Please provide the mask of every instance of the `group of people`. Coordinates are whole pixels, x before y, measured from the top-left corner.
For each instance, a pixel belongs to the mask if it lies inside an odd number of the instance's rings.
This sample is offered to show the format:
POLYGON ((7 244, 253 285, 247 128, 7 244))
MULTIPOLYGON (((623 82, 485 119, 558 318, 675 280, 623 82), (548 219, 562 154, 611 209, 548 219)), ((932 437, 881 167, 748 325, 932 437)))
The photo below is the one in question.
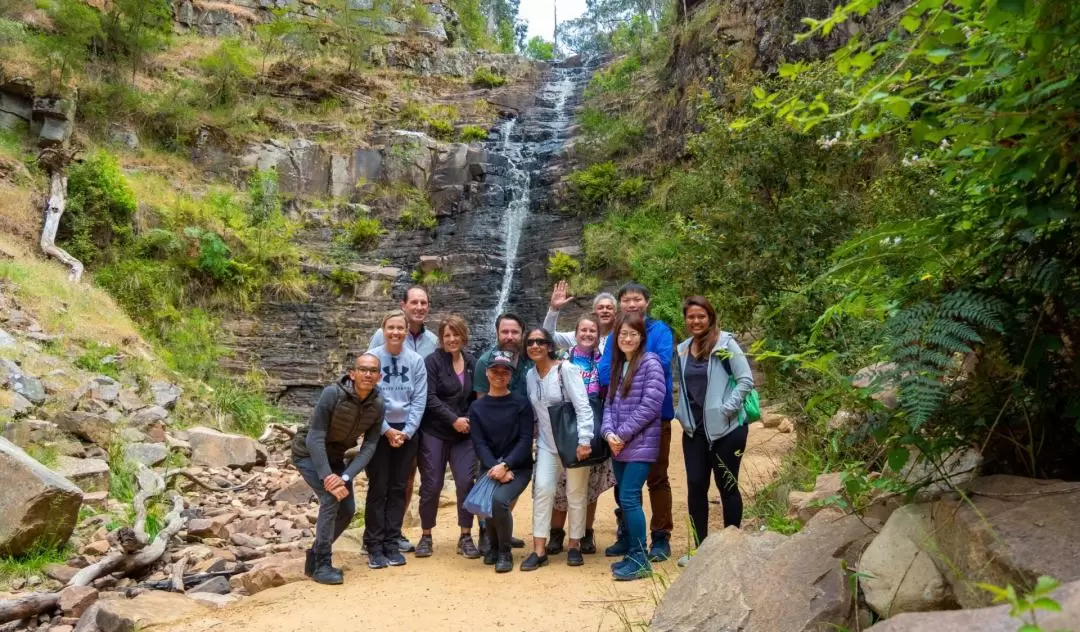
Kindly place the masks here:
MULTIPOLYGON (((307 425, 296 434, 292 447, 293 463, 317 495, 320 504, 313 547, 307 551, 305 573, 321 584, 342 584, 343 574, 332 565, 332 544, 348 527, 357 508, 352 483, 362 470, 367 476, 364 542, 370 569, 405 565, 407 552, 423 558, 434 554, 432 536, 447 466, 456 484, 459 537, 455 552, 507 572, 513 569, 512 549, 526 546, 513 535, 513 510, 519 496, 532 482, 532 550, 519 565, 522 571, 534 571, 565 550, 568 566, 583 566, 584 556, 597 552, 594 524, 597 499, 615 487, 617 532, 605 555, 622 558, 611 565, 614 580, 630 580, 649 576, 652 562, 669 559, 674 525, 668 467, 673 420, 679 420, 687 479, 687 502, 694 549, 708 534, 710 480, 720 489, 724 526, 739 526, 743 511, 737 476, 748 433, 742 402, 754 385, 746 358, 731 334, 720 330, 713 305, 703 296, 690 296, 683 303, 684 326, 690 336, 676 347, 670 326, 649 316, 650 292, 635 282, 594 298, 592 313, 579 318, 573 331, 556 331, 560 310, 571 300, 562 281, 555 286, 543 326, 530 328, 516 314, 500 314, 495 323, 496 344, 477 358, 468 352, 469 328, 462 316, 449 315, 434 332, 425 327, 431 301, 423 286, 408 287, 398 310, 387 315, 350 372, 323 390, 307 425), (590 458, 598 431, 612 456, 587 467, 567 467, 557 448, 550 407, 566 404, 574 409, 577 428, 576 461, 590 458), (474 515, 465 509, 466 498, 480 476, 496 482, 490 517, 481 521, 478 542, 472 538, 474 515), (419 507, 422 535, 415 547, 401 532, 417 469, 420 474, 419 507), (647 529, 642 500, 648 487, 652 516, 647 529), (679 374, 678 403, 674 402, 673 363, 679 374), (602 409, 602 424, 594 424, 594 410, 602 409)), ((690 552, 678 564, 689 564, 690 552)))

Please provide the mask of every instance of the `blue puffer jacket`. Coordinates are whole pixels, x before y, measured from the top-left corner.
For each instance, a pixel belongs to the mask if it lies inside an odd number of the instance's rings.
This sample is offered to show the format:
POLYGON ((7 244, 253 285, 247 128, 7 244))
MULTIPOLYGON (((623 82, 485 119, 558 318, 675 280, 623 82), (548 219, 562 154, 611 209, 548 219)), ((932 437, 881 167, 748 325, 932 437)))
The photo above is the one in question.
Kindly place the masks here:
POLYGON ((614 401, 608 401, 605 408, 601 435, 605 437, 610 433, 617 435, 626 446, 614 459, 623 462, 655 462, 659 456, 661 441, 661 414, 666 392, 664 371, 659 358, 653 353, 646 351, 632 380, 630 389, 626 397, 622 397, 622 389, 613 384, 611 388, 616 389, 614 401))

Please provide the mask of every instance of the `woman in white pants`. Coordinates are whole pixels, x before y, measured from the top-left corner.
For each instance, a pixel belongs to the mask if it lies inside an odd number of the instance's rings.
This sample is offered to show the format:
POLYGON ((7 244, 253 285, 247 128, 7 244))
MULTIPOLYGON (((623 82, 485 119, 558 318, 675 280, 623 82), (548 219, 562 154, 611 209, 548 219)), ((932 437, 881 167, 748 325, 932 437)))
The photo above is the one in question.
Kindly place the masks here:
POLYGON ((548 407, 564 401, 572 401, 578 421, 577 459, 584 459, 589 455, 592 436, 592 411, 580 369, 571 363, 556 360, 555 344, 550 332, 541 328, 530 330, 526 338, 526 353, 535 365, 525 376, 529 397, 537 418, 537 452, 533 484, 533 539, 534 551, 520 565, 522 571, 534 570, 549 563, 546 549, 558 480, 561 473, 566 469, 569 536, 567 563, 571 566, 582 566, 584 562, 579 543, 585 534, 590 467, 564 469, 556 448, 548 407))

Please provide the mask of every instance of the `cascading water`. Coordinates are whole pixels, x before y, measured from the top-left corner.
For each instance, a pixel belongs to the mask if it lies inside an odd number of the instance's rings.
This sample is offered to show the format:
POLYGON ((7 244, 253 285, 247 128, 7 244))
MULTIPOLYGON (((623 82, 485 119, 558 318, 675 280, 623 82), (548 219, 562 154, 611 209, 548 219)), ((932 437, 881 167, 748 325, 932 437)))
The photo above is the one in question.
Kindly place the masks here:
POLYGON ((551 120, 542 122, 539 134, 524 135, 518 130, 521 119, 510 119, 501 125, 499 145, 494 151, 507 160, 507 204, 502 218, 504 239, 503 246, 504 269, 498 298, 491 312, 488 331, 493 331, 496 318, 507 310, 513 288, 522 234, 526 226, 532 202, 532 170, 543 167, 538 160, 545 156, 549 158, 563 149, 572 118, 568 103, 583 74, 577 69, 555 68, 550 81, 540 91, 537 101, 541 106, 538 118, 551 120), (546 147, 539 153, 534 145, 550 135, 553 144, 546 147))

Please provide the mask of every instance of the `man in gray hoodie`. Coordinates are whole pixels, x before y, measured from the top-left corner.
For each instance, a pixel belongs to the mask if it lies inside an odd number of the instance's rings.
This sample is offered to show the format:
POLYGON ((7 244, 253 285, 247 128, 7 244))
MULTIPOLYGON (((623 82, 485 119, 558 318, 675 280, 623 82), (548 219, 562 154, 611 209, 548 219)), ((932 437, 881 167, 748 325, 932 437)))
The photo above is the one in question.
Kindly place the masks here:
POLYGON ((376 387, 380 373, 380 360, 372 354, 365 354, 356 359, 353 370, 339 381, 324 388, 308 424, 296 433, 292 446, 292 459, 299 472, 318 497, 320 504, 313 547, 307 551, 305 574, 322 584, 342 584, 343 573, 332 566, 331 550, 333 542, 347 529, 355 512, 355 500, 353 492, 353 479, 371 462, 380 438, 384 416, 384 404, 376 387), (346 465, 346 452, 355 446, 362 435, 363 443, 355 457, 346 465))

